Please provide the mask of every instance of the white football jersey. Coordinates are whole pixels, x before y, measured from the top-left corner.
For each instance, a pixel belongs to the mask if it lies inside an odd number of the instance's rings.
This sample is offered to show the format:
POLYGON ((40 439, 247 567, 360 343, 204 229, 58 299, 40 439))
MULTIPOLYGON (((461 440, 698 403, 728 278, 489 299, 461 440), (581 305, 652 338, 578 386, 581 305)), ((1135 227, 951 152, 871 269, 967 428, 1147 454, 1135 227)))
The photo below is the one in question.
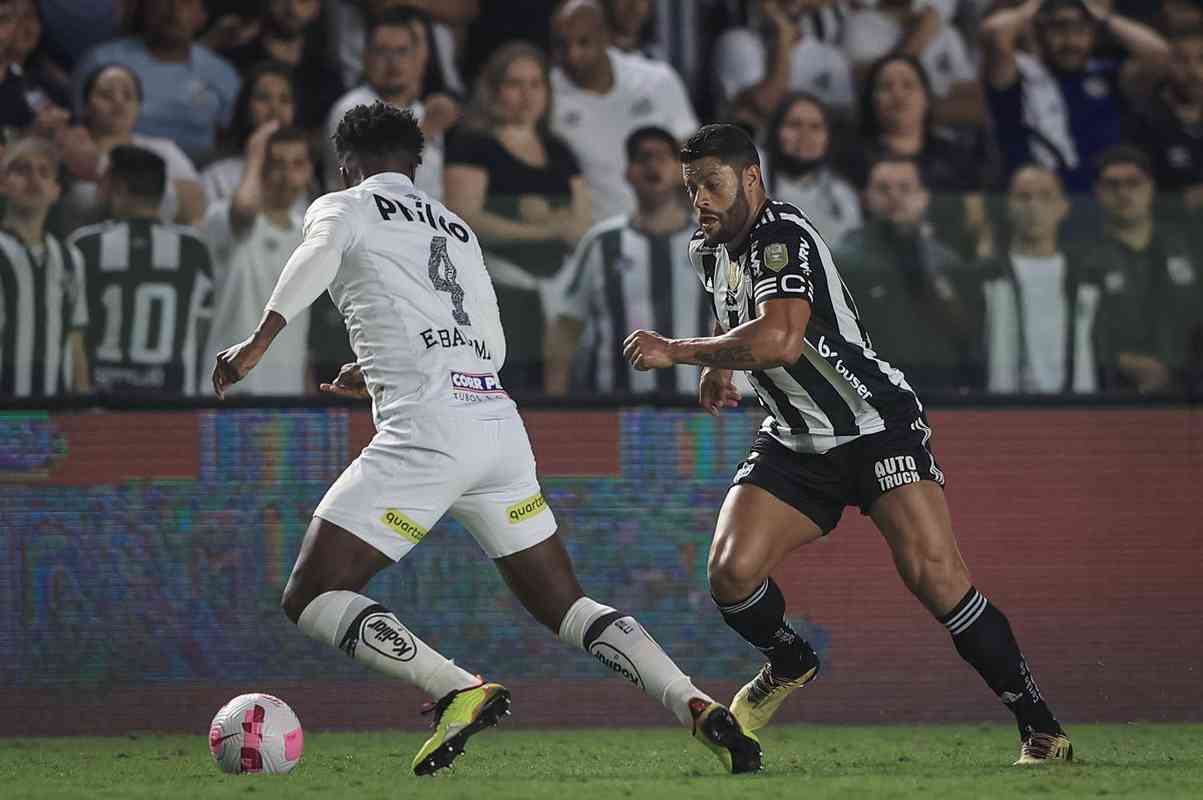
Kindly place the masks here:
POLYGON ((515 407, 497 378, 505 357, 505 343, 496 297, 476 235, 460 217, 415 187, 409 177, 396 173, 377 174, 354 188, 325 195, 312 203, 306 214, 303 245, 296 250, 267 307, 289 318, 327 289, 346 322, 352 346, 370 391, 377 428, 390 420, 457 409, 479 416, 508 416, 515 407))

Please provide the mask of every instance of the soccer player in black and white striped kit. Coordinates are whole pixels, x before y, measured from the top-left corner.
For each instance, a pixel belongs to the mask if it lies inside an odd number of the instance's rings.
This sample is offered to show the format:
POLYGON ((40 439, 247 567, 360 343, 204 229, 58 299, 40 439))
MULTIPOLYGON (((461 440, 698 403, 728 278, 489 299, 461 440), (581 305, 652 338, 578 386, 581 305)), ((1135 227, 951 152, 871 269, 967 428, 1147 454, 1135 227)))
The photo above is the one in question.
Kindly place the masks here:
POLYGON ((737 693, 730 709, 747 731, 764 727, 789 694, 816 678, 819 668, 817 654, 784 620, 785 599, 770 575, 788 554, 832 531, 846 506, 858 506, 883 533, 905 584, 950 633, 957 652, 974 668, 1016 717, 1022 742, 1019 765, 1072 759, 1072 744, 1041 695, 1004 614, 973 586, 955 539, 943 491, 944 477, 929 447, 931 435, 923 406, 902 373, 877 354, 825 242, 799 209, 767 197, 756 148, 745 132, 731 125, 706 125, 687 141, 681 152, 684 180, 701 227, 690 244, 691 258, 712 298, 716 321, 713 338, 669 339, 651 331, 634 331, 625 342, 624 354, 637 369, 660 369, 682 364, 701 365, 699 402, 712 415, 739 402, 731 373, 745 370, 767 417, 739 468, 719 515, 709 557, 709 586, 726 623, 769 658, 761 672, 737 693))

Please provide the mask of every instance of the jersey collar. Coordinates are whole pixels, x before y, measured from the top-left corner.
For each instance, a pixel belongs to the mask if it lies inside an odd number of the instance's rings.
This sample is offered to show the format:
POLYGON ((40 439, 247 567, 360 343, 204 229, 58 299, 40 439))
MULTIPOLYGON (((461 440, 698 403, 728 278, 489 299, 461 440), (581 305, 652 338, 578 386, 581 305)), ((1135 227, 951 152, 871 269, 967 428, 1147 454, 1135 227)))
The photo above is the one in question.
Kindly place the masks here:
POLYGON ((400 184, 409 190, 414 190, 414 184, 412 179, 402 173, 396 172, 386 172, 375 174, 365 179, 360 185, 362 187, 368 187, 380 185, 393 185, 400 184))

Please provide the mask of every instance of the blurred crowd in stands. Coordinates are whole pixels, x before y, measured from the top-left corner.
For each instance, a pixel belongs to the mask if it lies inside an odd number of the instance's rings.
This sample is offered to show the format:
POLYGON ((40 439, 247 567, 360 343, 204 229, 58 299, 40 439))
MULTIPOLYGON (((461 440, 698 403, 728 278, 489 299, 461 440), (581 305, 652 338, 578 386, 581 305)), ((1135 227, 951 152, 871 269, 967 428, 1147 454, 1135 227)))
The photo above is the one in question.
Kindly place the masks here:
MULTIPOLYGON (((502 383, 517 395, 689 394, 697 389, 694 369, 632 373, 618 351, 627 332, 642 326, 675 336, 709 335, 712 311, 686 254, 695 221, 681 187, 678 144, 705 121, 735 121, 757 137, 770 195, 798 205, 821 232, 879 350, 921 389, 1036 394, 1198 392, 1203 380, 1203 0, 0 0, 0 398, 107 392, 147 397, 205 393, 213 355, 252 331, 289 253, 301 242, 304 211, 314 196, 342 188, 330 136, 346 109, 378 100, 415 111, 428 140, 415 183, 469 222, 482 241, 510 345, 502 383)), ((306 395, 353 357, 338 310, 324 297, 306 316, 291 321, 264 363, 235 394, 306 395)))

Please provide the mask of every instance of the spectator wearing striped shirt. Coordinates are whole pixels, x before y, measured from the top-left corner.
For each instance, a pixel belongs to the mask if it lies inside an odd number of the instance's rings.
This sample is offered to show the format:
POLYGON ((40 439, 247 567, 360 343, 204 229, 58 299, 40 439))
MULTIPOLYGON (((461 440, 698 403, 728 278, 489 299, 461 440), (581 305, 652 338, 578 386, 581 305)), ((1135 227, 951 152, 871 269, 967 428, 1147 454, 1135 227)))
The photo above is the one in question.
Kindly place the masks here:
POLYGON ((42 398, 70 392, 87 392, 90 388, 83 332, 88 322, 82 259, 77 251, 46 231, 46 218, 62 192, 58 176, 60 164, 50 144, 39 139, 27 138, 8 145, 0 162, 0 196, 6 201, 0 228, 0 396, 42 398))
POLYGON ((652 372, 634 370, 624 360, 621 343, 632 328, 654 328, 674 337, 686 338, 707 335, 711 326, 710 301, 689 260, 689 243, 695 227, 683 199, 677 141, 668 130, 648 126, 634 131, 626 141, 627 164, 625 175, 637 199, 637 211, 598 223, 582 240, 567 271, 564 295, 554 311, 555 325, 548 345, 547 392, 562 395, 571 388, 611 394, 692 395, 697 390, 698 369, 686 366, 652 372), (574 387, 571 375, 574 359, 578 370, 574 387), (578 352, 582 333, 587 335, 578 352))
POLYGON ((100 393, 145 396, 184 396, 197 394, 205 335, 211 315, 213 280, 209 252, 202 238, 191 228, 162 222, 158 213, 168 180, 165 161, 153 151, 129 145, 117 145, 111 153, 110 164, 100 182, 100 196, 109 218, 100 224, 79 229, 70 240, 82 255, 86 268, 89 328, 88 345, 94 388, 100 393))

